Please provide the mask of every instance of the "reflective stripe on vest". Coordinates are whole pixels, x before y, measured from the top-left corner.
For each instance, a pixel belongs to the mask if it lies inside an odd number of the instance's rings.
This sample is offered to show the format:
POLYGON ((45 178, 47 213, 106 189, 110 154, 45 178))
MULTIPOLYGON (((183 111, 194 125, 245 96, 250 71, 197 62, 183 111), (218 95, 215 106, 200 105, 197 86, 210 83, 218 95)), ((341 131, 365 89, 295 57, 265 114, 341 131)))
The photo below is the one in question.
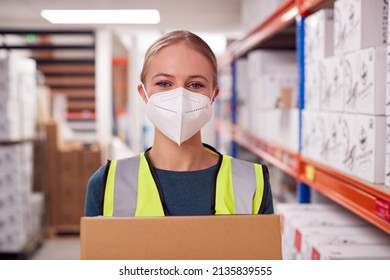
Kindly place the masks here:
MULTIPOLYGON (((157 187, 155 183, 144 154, 142 152, 139 156, 111 162, 108 174, 104 197, 103 216, 164 216, 164 211, 157 187)), ((215 206, 216 214, 257 214, 261 205, 264 189, 263 171, 261 165, 255 164, 240 160, 227 156, 223 156, 222 162, 217 176, 215 206)))

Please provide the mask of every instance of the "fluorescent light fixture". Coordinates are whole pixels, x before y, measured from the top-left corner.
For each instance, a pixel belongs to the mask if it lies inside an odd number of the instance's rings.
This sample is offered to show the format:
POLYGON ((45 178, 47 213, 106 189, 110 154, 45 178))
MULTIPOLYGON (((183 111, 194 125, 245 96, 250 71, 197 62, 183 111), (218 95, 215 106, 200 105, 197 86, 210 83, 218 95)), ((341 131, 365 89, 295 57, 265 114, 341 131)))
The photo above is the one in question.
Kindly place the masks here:
POLYGON ((87 9, 83 10, 41 10, 41 16, 50 22, 56 24, 156 24, 160 22, 160 15, 158 10, 154 9, 126 9, 120 10, 87 9))

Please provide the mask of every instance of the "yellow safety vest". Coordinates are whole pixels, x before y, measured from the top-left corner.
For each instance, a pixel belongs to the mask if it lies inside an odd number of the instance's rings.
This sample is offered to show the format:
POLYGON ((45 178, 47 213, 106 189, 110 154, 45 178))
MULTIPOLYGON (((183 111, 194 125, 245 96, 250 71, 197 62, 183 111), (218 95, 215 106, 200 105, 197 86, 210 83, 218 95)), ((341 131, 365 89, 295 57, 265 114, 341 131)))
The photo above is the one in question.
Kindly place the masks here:
MULTIPOLYGON (((144 152, 137 156, 120 160, 112 160, 109 166, 104 196, 103 211, 104 216, 163 216, 168 213, 164 208, 159 191, 152 174, 151 167, 144 152)), ((206 149, 220 157, 215 189, 215 214, 258 214, 263 199, 264 187, 264 181, 263 170, 261 165, 248 162, 219 154, 214 148, 204 145, 206 149)))

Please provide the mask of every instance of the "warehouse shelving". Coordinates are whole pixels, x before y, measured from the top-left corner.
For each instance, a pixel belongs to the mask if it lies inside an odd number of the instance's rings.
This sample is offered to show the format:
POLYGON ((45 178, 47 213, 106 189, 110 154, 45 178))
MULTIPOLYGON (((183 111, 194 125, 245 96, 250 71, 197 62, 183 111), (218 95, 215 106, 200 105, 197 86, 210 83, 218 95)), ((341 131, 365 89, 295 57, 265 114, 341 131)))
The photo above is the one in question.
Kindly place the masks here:
MULTIPOLYGON (((62 94, 67 97, 68 112, 86 112, 95 113, 95 32, 92 30, 55 30, 33 29, 0 29, 0 35, 5 38, 0 45, 0 49, 11 51, 29 50, 32 58, 36 61, 38 70, 42 72, 45 77, 44 81, 46 86, 49 87, 52 95, 62 94), (7 36, 13 36, 24 40, 19 40, 15 43, 6 42, 7 36), (54 35, 60 38, 65 38, 70 41, 65 43, 59 42, 53 42, 54 35), (76 52, 82 52, 85 57, 81 58, 76 52)), ((75 131, 81 133, 92 133, 96 131, 88 129, 87 130, 75 131)), ((80 118, 77 122, 84 122, 86 119, 80 118)), ((70 121, 76 121, 73 113, 73 117, 70 121)), ((96 121, 90 119, 89 121, 96 121)))
MULTIPOLYGON (((285 172, 297 180, 299 188, 307 186, 315 189, 384 231, 390 234, 390 223, 389 219, 390 207, 390 189, 382 185, 371 184, 304 157, 298 152, 294 152, 258 137, 236 124, 236 106, 235 102, 237 93, 235 87, 235 60, 246 55, 250 51, 264 45, 273 37, 283 33, 285 29, 297 22, 296 32, 297 40, 298 64, 303 64, 302 48, 303 24, 301 18, 326 5, 331 1, 319 0, 286 0, 276 11, 245 36, 230 45, 225 53, 218 61, 220 69, 230 66, 232 70, 232 92, 231 117, 230 121, 220 118, 216 118, 215 125, 217 131, 227 135, 232 141, 232 154, 235 155, 235 145, 239 144, 285 172)), ((300 92, 300 103, 299 108, 303 110, 303 70, 301 66, 299 70, 300 92)))
POLYGON ((299 168, 298 153, 289 150, 285 148, 270 142, 264 140, 254 135, 248 131, 241 128, 240 127, 222 119, 216 119, 215 124, 218 130, 222 132, 239 144, 262 158, 266 160, 290 175, 292 178, 298 179, 299 172, 299 168))

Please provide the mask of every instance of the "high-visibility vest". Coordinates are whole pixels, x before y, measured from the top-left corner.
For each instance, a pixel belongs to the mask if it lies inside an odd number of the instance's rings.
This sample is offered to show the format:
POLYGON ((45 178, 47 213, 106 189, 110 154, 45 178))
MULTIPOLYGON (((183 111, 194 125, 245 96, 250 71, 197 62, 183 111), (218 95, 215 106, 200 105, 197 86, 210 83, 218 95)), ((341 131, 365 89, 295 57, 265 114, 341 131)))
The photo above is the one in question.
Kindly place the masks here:
MULTIPOLYGON (((139 155, 134 157, 118 160, 112 160, 109 166, 104 194, 103 211, 103 216, 118 216, 122 217, 137 216, 161 216, 168 215, 166 208, 160 195, 159 186, 157 186, 152 174, 148 160, 144 152, 139 155)), ((219 169, 217 175, 215 189, 214 214, 258 214, 263 199, 264 189, 264 181, 263 170, 261 165, 248 162, 220 154, 211 147, 205 145, 205 148, 214 153, 218 154, 220 158, 218 165, 219 169)))

